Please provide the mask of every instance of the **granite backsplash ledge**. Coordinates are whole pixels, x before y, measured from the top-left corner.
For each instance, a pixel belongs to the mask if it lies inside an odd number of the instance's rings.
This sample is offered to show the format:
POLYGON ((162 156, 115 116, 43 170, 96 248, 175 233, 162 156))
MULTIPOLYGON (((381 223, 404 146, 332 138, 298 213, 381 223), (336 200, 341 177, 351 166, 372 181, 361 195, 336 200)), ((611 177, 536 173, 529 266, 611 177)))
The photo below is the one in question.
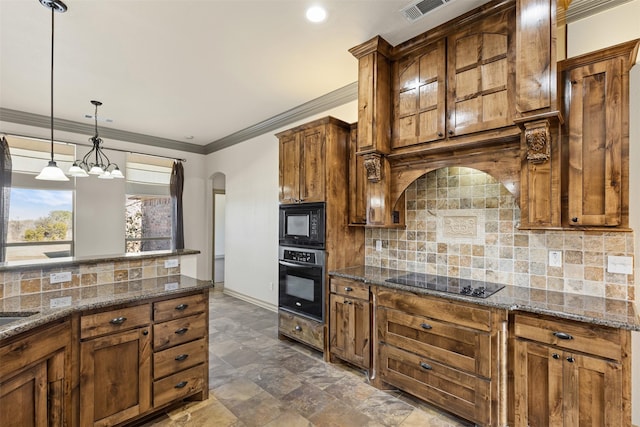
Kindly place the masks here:
POLYGON ((520 211, 513 196, 503 185, 487 174, 471 168, 451 167, 432 171, 413 182, 406 190, 406 229, 365 229, 365 265, 386 268, 507 284, 522 287, 623 300, 635 300, 634 275, 607 272, 608 255, 634 257, 634 232, 553 230, 518 230, 520 211), (549 266, 549 254, 551 250, 562 252, 562 267, 549 266), (379 239, 382 243, 382 251, 376 251, 376 243, 379 239))
POLYGON ((85 259, 67 263, 30 266, 26 265, 19 269, 13 268, 0 272, 0 310, 5 311, 21 311, 35 309, 39 307, 49 307, 53 298, 71 297, 73 301, 80 299, 89 298, 124 292, 139 286, 151 279, 163 279, 168 280, 181 274, 180 258, 172 253, 158 254, 139 257, 110 257, 97 259, 85 259), (51 275, 55 273, 70 273, 70 279, 57 283, 51 283, 51 275), (178 263, 175 267, 164 267, 167 260, 178 263))

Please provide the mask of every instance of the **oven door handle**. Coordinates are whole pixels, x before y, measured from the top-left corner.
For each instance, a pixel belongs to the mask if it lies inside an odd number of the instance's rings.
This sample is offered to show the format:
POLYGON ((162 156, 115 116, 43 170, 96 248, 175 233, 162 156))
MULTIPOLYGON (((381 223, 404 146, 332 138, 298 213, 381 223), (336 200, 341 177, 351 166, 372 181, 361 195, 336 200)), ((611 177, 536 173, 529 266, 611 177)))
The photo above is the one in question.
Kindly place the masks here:
POLYGON ((288 262, 286 261, 279 260, 279 264, 284 266, 296 268, 308 268, 311 266, 309 265, 297 264, 288 262))

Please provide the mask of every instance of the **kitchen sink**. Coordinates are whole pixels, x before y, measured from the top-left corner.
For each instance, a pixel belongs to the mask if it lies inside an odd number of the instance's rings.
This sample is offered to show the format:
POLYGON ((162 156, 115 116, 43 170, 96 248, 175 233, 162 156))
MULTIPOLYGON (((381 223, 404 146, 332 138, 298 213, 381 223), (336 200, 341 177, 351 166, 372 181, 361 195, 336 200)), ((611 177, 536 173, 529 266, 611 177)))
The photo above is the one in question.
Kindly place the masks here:
POLYGON ((35 312, 27 312, 29 313, 9 314, 5 315, 5 314, 0 313, 0 326, 3 326, 10 323, 21 320, 25 319, 25 318, 39 313, 35 312))

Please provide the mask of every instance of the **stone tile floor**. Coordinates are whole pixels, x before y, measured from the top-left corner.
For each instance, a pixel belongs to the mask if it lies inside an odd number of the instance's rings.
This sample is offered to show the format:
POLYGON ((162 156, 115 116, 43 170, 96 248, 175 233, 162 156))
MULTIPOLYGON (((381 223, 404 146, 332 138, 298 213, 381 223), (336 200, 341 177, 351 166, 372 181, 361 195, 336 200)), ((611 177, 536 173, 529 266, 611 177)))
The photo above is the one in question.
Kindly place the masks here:
POLYGON ((163 413, 142 425, 146 427, 156 426, 169 427, 187 426, 280 427, 332 426, 343 427, 385 426, 414 427, 421 426, 448 427, 472 425, 438 411, 402 392, 385 392, 368 385, 365 373, 344 365, 324 363, 320 354, 298 343, 279 340, 277 334, 277 314, 262 308, 224 294, 217 286, 210 295, 210 339, 209 354, 210 360, 209 399, 202 402, 191 402, 177 409, 163 413))

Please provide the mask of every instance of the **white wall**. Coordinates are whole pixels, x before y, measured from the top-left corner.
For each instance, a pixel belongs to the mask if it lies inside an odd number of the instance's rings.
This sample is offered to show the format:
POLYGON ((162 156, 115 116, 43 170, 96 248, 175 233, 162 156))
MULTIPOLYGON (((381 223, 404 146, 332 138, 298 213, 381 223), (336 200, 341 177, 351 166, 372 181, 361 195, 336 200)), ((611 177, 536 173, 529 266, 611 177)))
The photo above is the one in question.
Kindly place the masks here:
MULTIPOLYGON (((278 275, 277 258, 278 236, 278 141, 274 133, 329 115, 350 123, 357 121, 357 102, 354 101, 324 113, 214 153, 207 155, 206 163, 209 192, 207 205, 211 206, 212 182, 211 177, 216 173, 224 173, 226 178, 225 280, 225 290, 254 302, 270 308, 277 307, 278 294, 277 289, 278 275)), ((211 229, 212 213, 208 211, 208 228, 211 229)), ((213 245, 209 233, 209 248, 213 245)))
MULTIPOLYGON (((640 38, 640 0, 635 0, 604 12, 571 24, 568 29, 568 55, 571 57, 631 40, 640 38)), ((630 195, 636 195, 640 190, 640 133, 640 65, 636 63, 630 73, 630 195)), ((633 425, 640 425, 640 333, 633 332, 632 337, 632 419, 633 425)), ((640 198, 631 196, 630 201, 630 225, 634 232, 635 261, 640 254, 640 198)), ((635 299, 640 299, 637 286, 635 299)))
MULTIPOLYGON (((125 199, 125 180, 100 180, 94 177, 89 177, 77 180, 76 187, 75 236, 76 241, 75 256, 107 255, 123 253, 125 246, 124 241, 125 219, 124 209, 125 199)), ((184 165, 185 181, 183 197, 184 215, 185 248, 202 251, 197 257, 197 279, 210 279, 208 243, 205 231, 207 209, 205 205, 207 198, 205 180, 204 160, 205 156, 127 142, 105 139, 106 154, 124 170, 126 153, 108 150, 112 148, 188 159, 184 165)), ((27 126, 6 122, 0 122, 2 132, 46 139, 50 138, 50 129, 27 126)), ((56 131, 54 137, 58 140, 83 144, 87 144, 89 136, 56 131)), ((78 145, 77 151, 78 155, 83 155, 91 148, 78 145)))

